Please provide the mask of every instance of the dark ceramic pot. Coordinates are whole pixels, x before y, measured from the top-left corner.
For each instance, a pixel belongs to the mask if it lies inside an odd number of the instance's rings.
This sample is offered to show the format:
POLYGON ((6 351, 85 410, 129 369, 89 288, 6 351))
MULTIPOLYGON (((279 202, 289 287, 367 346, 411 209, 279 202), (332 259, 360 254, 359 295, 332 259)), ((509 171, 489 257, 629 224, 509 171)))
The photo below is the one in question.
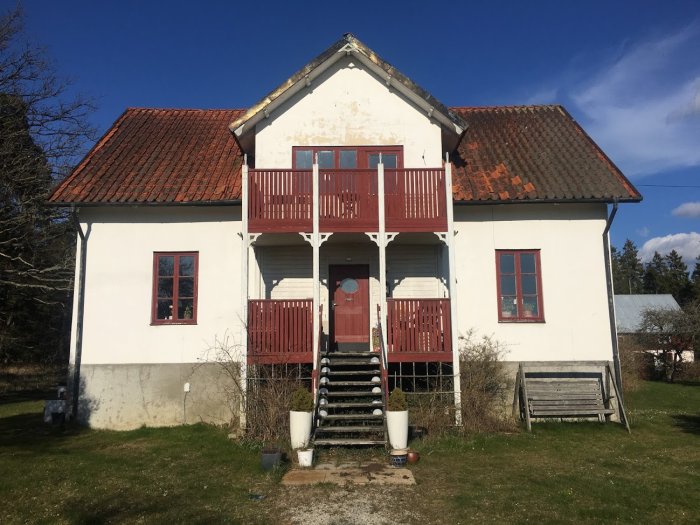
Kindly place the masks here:
POLYGON ((269 449, 261 451, 261 466, 264 471, 268 471, 280 466, 281 464, 282 452, 278 449, 269 449))

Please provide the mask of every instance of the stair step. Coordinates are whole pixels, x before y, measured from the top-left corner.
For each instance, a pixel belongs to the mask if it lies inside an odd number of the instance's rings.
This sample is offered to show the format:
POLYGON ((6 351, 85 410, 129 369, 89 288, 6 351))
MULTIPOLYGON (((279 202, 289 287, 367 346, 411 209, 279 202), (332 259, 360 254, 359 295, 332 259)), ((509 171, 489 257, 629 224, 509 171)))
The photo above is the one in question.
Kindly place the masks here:
POLYGON ((335 376, 340 375, 362 375, 373 376, 378 375, 382 372, 378 369, 373 369, 369 370, 331 370, 323 375, 335 376))
POLYGON ((337 351, 335 352, 327 352, 322 354, 323 357, 327 357, 331 359, 341 357, 345 359, 349 357, 365 357, 363 358, 379 357, 379 352, 363 351, 353 351, 341 352, 337 351))
POLYGON ((383 408, 383 405, 380 403, 364 402, 332 402, 324 405, 320 405, 323 409, 332 408, 383 408))
POLYGON ((339 359, 331 358, 329 363, 322 364, 321 366, 327 366, 331 367, 340 366, 355 366, 360 367, 375 366, 375 367, 379 365, 379 363, 372 363, 371 359, 361 358, 351 360, 349 359, 339 359))
POLYGON ((352 425, 344 426, 320 426, 316 428, 316 432, 383 432, 384 428, 382 424, 367 426, 352 425))
POLYGON ((387 440, 375 440, 359 438, 355 439, 351 438, 329 438, 325 439, 317 439, 313 441, 316 446, 348 446, 359 445, 385 445, 387 440))
POLYGON ((370 391, 330 391, 324 396, 329 397, 381 397, 382 393, 373 393, 370 391))
POLYGON ((384 415, 377 415, 366 413, 362 414, 332 414, 325 416, 320 416, 322 420, 378 420, 383 419, 384 415))
POLYGON ((323 387, 346 386, 380 386, 380 383, 373 382, 369 381, 339 381, 333 380, 321 385, 323 387))

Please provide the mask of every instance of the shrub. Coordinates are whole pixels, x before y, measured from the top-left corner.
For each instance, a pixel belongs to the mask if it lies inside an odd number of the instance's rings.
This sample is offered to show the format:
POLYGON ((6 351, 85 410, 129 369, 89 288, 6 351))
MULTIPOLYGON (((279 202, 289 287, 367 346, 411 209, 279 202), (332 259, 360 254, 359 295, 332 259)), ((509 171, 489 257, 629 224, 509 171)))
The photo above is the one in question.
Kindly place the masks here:
POLYGON ((632 392, 636 391, 640 388, 642 380, 647 380, 655 378, 654 360, 653 356, 646 352, 633 338, 620 336, 618 345, 622 379, 622 384, 625 392, 632 392))
POLYGON ((313 398, 310 392, 305 388, 299 387, 292 393, 290 405, 290 410, 294 411, 303 412, 309 412, 313 411, 314 403, 313 398))
POLYGON ((510 378, 502 362, 504 352, 502 344, 487 335, 475 341, 473 330, 460 339, 460 368, 461 396, 460 411, 462 422, 462 432, 476 432, 501 431, 514 427, 512 421, 507 414, 508 397, 512 395, 510 378))
POLYGON ((405 393, 399 388, 395 388, 390 394, 388 401, 388 410, 393 411, 403 411, 407 410, 407 402, 405 393))
POLYGON ((433 437, 440 437, 455 429, 455 413, 454 396, 452 392, 426 392, 424 393, 412 393, 407 396, 409 399, 410 420, 411 424, 427 429, 429 435, 433 437))

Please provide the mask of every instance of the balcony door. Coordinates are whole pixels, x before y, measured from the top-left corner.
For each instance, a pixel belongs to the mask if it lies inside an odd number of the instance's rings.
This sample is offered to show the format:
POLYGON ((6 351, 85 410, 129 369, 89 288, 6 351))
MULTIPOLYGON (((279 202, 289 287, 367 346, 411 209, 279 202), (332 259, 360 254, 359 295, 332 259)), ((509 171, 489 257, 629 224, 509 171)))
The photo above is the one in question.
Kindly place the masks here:
POLYGON ((399 169, 403 167, 403 146, 319 146, 315 147, 305 146, 294 146, 293 151, 293 169, 303 170, 312 168, 314 155, 318 155, 319 170, 333 170, 376 169, 379 162, 380 154, 386 169, 399 169))
POLYGON ((330 334, 331 348, 335 350, 354 349, 361 345, 369 348, 369 265, 330 265, 329 269, 330 297, 330 334))

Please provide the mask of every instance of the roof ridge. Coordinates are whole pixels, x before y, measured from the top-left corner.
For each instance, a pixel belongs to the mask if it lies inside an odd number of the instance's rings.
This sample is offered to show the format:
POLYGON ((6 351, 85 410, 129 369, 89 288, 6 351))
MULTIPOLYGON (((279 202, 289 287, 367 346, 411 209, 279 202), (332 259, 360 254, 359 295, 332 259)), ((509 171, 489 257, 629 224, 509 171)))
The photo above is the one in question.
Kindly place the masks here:
POLYGON ((130 106, 125 109, 126 112, 137 111, 156 111, 189 112, 187 111, 196 112, 228 112, 233 111, 242 112, 247 110, 239 108, 178 108, 156 107, 148 107, 130 106))
POLYGON ((563 108, 563 104, 523 104, 519 105, 496 105, 474 106, 450 106, 450 110, 485 110, 508 109, 559 109, 563 108))

